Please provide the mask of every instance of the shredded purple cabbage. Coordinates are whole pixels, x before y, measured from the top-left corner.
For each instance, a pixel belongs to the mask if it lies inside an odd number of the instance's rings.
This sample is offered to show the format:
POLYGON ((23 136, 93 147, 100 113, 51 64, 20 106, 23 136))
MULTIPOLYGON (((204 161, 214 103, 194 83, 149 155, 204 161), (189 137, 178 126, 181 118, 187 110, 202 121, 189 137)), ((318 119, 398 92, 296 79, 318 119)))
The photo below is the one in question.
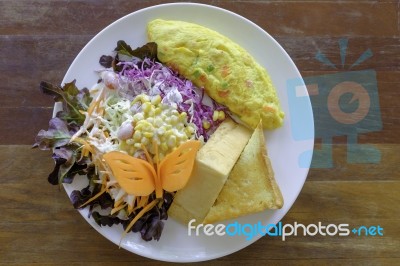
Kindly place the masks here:
POLYGON ((184 78, 171 69, 158 62, 147 58, 143 60, 134 57, 132 61, 126 61, 118 63, 123 67, 120 73, 120 77, 128 80, 129 85, 124 87, 124 93, 133 98, 137 95, 144 93, 150 96, 160 95, 163 103, 176 106, 179 112, 186 112, 188 116, 188 121, 194 124, 197 128, 197 137, 203 136, 206 142, 210 136, 221 122, 220 120, 214 121, 213 114, 215 110, 226 112, 226 108, 218 104, 214 101, 210 99, 210 104, 204 103, 204 89, 197 88, 191 81, 184 78), (208 122, 210 127, 206 129, 202 126, 204 121, 208 122))

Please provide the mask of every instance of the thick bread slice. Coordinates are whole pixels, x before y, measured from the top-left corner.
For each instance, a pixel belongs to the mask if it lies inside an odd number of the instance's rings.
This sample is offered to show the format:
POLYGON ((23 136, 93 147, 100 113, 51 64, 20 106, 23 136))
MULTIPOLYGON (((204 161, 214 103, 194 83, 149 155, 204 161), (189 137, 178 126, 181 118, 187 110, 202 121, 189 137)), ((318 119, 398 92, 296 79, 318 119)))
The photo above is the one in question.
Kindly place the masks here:
POLYGON ((190 220, 195 219, 197 224, 202 222, 217 198, 229 175, 232 169, 251 136, 252 131, 241 125, 236 123, 230 119, 226 119, 217 129, 205 145, 198 151, 192 176, 185 187, 177 192, 168 213, 173 218, 187 225, 190 220))
POLYGON ((268 209, 280 209, 283 205, 283 198, 279 188, 274 178, 274 174, 271 165, 270 161, 267 155, 263 131, 260 124, 255 130, 231 172, 217 199, 207 215, 203 223, 212 223, 258 212, 268 209))

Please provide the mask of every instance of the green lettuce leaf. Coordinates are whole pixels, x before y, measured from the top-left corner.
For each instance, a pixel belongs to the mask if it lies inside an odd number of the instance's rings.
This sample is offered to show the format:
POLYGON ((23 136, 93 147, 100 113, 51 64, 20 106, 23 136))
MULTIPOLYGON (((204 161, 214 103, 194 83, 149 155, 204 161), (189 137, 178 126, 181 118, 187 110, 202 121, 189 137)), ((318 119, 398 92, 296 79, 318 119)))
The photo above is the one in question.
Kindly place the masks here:
POLYGON ((142 59, 148 58, 157 60, 157 44, 154 42, 150 42, 144 45, 133 50, 125 41, 121 40, 117 42, 117 46, 115 50, 118 54, 118 56, 122 56, 135 57, 142 59))
POLYGON ((68 122, 75 122, 81 125, 85 119, 85 115, 80 112, 87 110, 90 103, 92 99, 91 98, 88 90, 86 89, 80 90, 75 86, 75 80, 69 83, 65 83, 63 87, 62 87, 43 81, 40 84, 40 90, 45 94, 53 96, 54 100, 57 102, 62 102, 63 108, 63 115, 62 119, 68 122))

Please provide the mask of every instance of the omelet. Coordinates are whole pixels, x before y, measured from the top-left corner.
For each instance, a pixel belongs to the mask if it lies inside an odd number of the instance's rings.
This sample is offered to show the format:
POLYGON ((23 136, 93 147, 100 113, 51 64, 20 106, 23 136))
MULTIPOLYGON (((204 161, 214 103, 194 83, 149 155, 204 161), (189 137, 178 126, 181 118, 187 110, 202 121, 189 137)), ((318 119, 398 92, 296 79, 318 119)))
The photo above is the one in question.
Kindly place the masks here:
POLYGON ((263 128, 272 129, 279 127, 283 124, 284 113, 281 108, 275 88, 265 68, 259 65, 253 57, 243 48, 228 38, 208 28, 196 24, 179 21, 157 19, 149 22, 147 30, 149 41, 157 43, 158 47, 157 55, 159 60, 193 82, 196 86, 204 88, 207 94, 217 102, 225 106, 249 127, 255 129, 261 119, 263 128))

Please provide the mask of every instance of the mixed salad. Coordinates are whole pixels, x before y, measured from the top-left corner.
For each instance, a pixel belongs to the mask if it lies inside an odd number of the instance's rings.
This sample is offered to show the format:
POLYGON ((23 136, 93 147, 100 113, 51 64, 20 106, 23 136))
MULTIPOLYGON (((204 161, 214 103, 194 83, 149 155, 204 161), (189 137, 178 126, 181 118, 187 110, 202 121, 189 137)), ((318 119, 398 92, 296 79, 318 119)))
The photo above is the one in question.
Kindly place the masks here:
POLYGON ((123 179, 109 169, 113 167, 113 161, 124 162, 112 152, 118 152, 131 156, 134 162, 132 166, 142 167, 144 161, 148 164, 154 166, 155 171, 151 170, 156 177, 164 161, 173 161, 175 157, 171 157, 175 150, 181 152, 183 145, 192 141, 204 143, 228 114, 226 109, 206 96, 203 89, 195 87, 191 82, 161 63, 157 58, 157 43, 149 43, 134 50, 123 41, 119 41, 112 55, 103 55, 99 61, 102 68, 98 70, 99 80, 93 87, 78 89, 74 81, 64 84, 62 87, 41 81, 40 88, 43 93, 53 96, 55 101, 62 103, 62 109, 50 120, 48 130, 40 130, 33 146, 45 150, 52 149, 55 166, 47 180, 54 185, 73 182, 75 178, 82 178, 88 181, 86 186, 71 193, 70 198, 75 208, 89 207, 89 215, 101 226, 110 226, 121 223, 126 232, 140 232, 142 239, 149 241, 153 239, 159 240, 164 226, 163 220, 168 218, 168 209, 173 201, 175 185, 165 190, 159 187, 144 195, 129 189, 124 184, 133 180, 123 179), (109 166, 105 165, 105 159, 109 160, 109 166))

